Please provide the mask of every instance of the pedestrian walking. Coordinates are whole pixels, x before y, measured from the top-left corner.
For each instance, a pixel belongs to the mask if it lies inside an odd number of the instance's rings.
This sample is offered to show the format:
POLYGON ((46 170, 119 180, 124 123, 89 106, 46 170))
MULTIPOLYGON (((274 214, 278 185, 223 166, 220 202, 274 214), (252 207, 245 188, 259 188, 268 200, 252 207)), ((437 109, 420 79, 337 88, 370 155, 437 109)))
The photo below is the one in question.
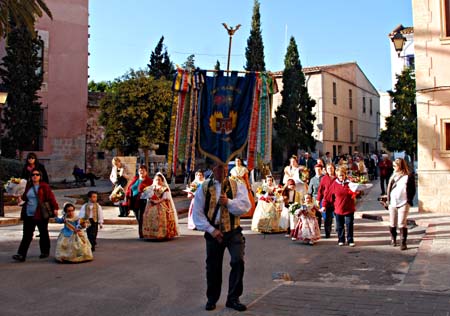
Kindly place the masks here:
POLYGON ((231 267, 226 307, 245 312, 246 307, 239 299, 243 292, 244 260, 245 239, 240 224, 240 216, 248 211, 251 206, 245 184, 241 183, 226 176, 226 168, 222 165, 216 165, 213 170, 214 178, 206 180, 202 185, 202 189, 196 192, 193 207, 193 217, 194 223, 198 230, 205 232, 204 237, 206 241, 206 256, 207 302, 204 308, 209 311, 215 309, 221 293, 223 256, 226 248, 229 252, 231 257, 230 263, 231 267))
POLYGON ((21 218, 23 221, 23 235, 17 254, 13 255, 14 260, 22 262, 26 260, 28 250, 31 243, 36 226, 37 226, 40 234, 39 244, 41 253, 39 258, 43 259, 48 257, 50 252, 50 241, 48 229, 49 213, 45 211, 48 206, 56 217, 59 207, 54 195, 49 185, 42 180, 41 181, 42 174, 39 169, 33 169, 31 172, 31 181, 28 182, 24 193, 21 198, 25 202, 22 206, 21 218))
POLYGON ((98 228, 102 229, 104 220, 103 212, 102 208, 98 202, 98 193, 94 191, 88 191, 88 197, 89 201, 82 206, 80 212, 79 217, 90 223, 86 230, 88 238, 90 242, 91 246, 91 250, 94 251, 97 244, 98 228))

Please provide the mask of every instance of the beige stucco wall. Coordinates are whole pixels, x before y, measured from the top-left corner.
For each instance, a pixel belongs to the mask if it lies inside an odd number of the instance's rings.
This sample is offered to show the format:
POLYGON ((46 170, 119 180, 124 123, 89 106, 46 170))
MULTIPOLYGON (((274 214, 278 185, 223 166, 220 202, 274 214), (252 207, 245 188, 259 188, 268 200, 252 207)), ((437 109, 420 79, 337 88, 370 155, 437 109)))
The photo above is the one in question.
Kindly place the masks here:
POLYGON ((450 38, 441 38, 441 1, 413 0, 414 37, 416 68, 416 81, 418 113, 418 186, 419 210, 426 212, 450 212, 450 196, 447 191, 450 183, 450 151, 445 151, 441 144, 444 138, 442 120, 450 120, 450 70, 448 66, 450 59, 450 38))
MULTIPOLYGON (((375 143, 379 132, 379 123, 377 123, 377 112, 379 112, 379 95, 359 68, 356 63, 346 63, 322 67, 321 71, 316 67, 304 68, 308 93, 316 102, 313 112, 316 116, 313 135, 316 140, 316 153, 322 154, 328 151, 333 153, 333 146, 336 146, 336 154, 341 153, 348 153, 351 146, 353 154, 355 150, 362 151, 359 147, 362 141, 375 143), (367 115, 361 114, 362 108, 362 97, 364 94, 367 99, 367 115), (334 133, 334 117, 338 118, 338 138, 335 142, 334 133), (336 96, 336 106, 333 102, 333 82, 335 82, 337 91, 336 96), (353 90, 352 91, 353 100, 352 109, 349 108, 349 89, 353 90), (353 121, 353 142, 350 138, 350 121, 353 121), (372 98, 373 108, 371 117, 369 113, 369 99, 372 98), (321 131, 319 127, 323 127, 321 131)), ((279 93, 273 96, 274 104, 274 111, 281 102, 281 94, 279 93)), ((282 89, 282 79, 278 76, 277 81, 280 92, 282 89)))

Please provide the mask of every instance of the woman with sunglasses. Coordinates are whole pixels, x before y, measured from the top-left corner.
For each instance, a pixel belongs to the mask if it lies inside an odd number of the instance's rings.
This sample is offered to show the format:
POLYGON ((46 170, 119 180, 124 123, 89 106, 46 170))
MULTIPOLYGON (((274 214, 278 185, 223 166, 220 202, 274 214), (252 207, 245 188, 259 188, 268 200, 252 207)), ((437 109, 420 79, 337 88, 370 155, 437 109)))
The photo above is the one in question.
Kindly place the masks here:
POLYGON ((31 180, 31 171, 34 169, 38 169, 36 170, 40 171, 42 177, 41 181, 42 181, 48 184, 49 180, 47 172, 44 166, 44 165, 39 162, 36 154, 32 152, 29 152, 27 156, 26 161, 21 174, 21 178, 26 180, 29 181, 31 180))
POLYGON ((41 253, 39 258, 43 259, 48 257, 50 252, 50 241, 48 229, 48 218, 44 219, 41 213, 41 206, 44 202, 48 202, 56 215, 59 208, 55 197, 48 184, 41 180, 42 175, 39 169, 33 169, 31 172, 31 181, 28 181, 24 194, 22 196, 22 200, 26 202, 23 207, 24 212, 23 217, 23 236, 17 254, 13 255, 14 260, 22 262, 26 260, 28 249, 33 238, 33 236, 36 226, 38 227, 40 235, 39 244, 41 253))

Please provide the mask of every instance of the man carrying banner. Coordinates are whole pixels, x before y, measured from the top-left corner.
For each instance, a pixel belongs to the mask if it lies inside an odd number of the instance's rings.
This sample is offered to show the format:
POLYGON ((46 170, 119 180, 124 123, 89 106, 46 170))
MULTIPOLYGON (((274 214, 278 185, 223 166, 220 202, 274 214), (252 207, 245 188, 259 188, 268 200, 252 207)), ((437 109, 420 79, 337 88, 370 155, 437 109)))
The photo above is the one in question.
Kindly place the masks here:
POLYGON ((206 241, 206 259, 207 297, 206 310, 214 310, 220 297, 222 280, 222 269, 224 252, 227 248, 231 257, 231 267, 226 307, 245 312, 246 306, 240 303, 239 298, 242 294, 243 290, 244 260, 245 239, 240 226, 240 216, 248 211, 251 206, 248 197, 247 189, 244 184, 235 181, 225 176, 228 172, 222 164, 216 164, 213 170, 214 177, 205 181, 195 195, 193 206, 193 220, 197 229, 205 232, 204 237, 206 241))

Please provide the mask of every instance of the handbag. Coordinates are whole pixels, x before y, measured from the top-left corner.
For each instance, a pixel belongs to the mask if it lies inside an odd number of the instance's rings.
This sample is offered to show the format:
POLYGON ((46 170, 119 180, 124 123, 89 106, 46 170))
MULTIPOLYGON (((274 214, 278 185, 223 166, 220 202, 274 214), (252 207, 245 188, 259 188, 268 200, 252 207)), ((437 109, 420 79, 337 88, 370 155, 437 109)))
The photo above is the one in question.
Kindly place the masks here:
MULTIPOLYGON (((46 201, 46 202, 41 203, 38 198, 38 203, 40 207, 41 215, 42 219, 47 220, 50 218, 56 217, 55 216, 54 211, 52 208, 50 203, 46 201)), ((32 187, 35 193, 36 197, 38 197, 38 195, 34 186, 33 184, 32 187)))

